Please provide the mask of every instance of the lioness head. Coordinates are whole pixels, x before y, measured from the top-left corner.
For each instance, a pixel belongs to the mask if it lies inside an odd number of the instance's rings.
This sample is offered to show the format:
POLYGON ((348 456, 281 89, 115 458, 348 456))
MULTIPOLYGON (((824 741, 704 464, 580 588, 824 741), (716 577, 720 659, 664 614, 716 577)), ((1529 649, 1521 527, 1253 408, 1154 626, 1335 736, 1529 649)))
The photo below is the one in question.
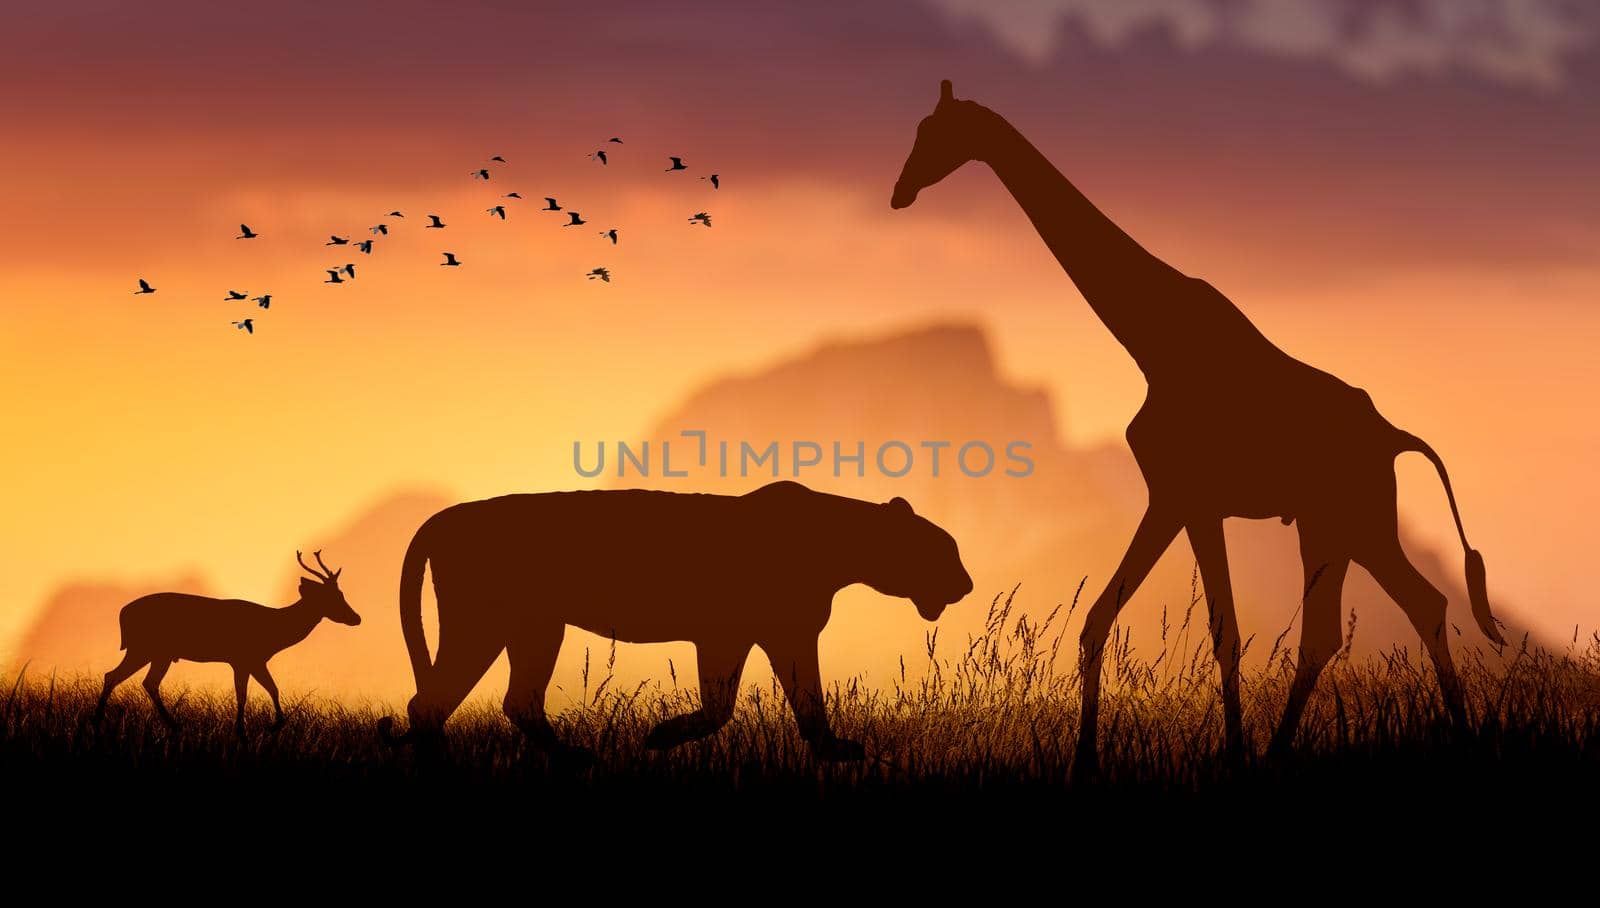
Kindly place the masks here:
POLYGON ((881 506, 883 523, 869 544, 871 555, 867 585, 884 594, 911 599, 922 616, 929 621, 937 620, 947 605, 957 602, 973 590, 973 583, 962 563, 956 541, 945 531, 930 521, 916 514, 905 499, 897 497, 881 506))

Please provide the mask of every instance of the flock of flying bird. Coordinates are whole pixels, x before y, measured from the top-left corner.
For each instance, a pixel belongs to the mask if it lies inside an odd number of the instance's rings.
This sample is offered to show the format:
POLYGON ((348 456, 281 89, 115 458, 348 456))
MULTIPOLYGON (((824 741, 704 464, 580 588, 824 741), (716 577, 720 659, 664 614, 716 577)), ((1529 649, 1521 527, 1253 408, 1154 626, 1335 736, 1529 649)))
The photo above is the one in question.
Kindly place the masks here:
MULTIPOLYGON (((371 255, 376 241, 371 238, 353 242, 351 237, 332 234, 324 246, 352 247, 363 254, 371 255)), ((554 197, 545 197, 546 206, 536 210, 548 212, 565 212, 569 219, 562 227, 576 227, 588 224, 577 210, 564 209, 554 197)), ((322 283, 339 284, 356 279, 356 265, 352 262, 325 270, 329 277, 322 283)), ((270 309, 273 294, 267 293, 252 298, 247 292, 229 289, 224 301, 252 301, 262 310, 270 309)), ((591 280, 611 281, 611 271, 601 265, 589 271, 586 276, 591 280)), ((486 210, 489 216, 504 221, 507 216, 506 202, 501 201, 486 210)), ((700 210, 687 219, 690 225, 711 226, 711 216, 700 210)), ((668 173, 689 170, 681 156, 669 156, 670 165, 664 170, 668 173)), ((249 317, 231 322, 235 328, 253 335, 255 319, 249 317)), ((453 252, 443 251, 440 267, 460 267, 462 263, 453 252)), ((443 229, 447 227, 438 214, 429 214, 424 229, 443 229)), ((492 174, 486 165, 469 173, 473 180, 490 181, 492 174)), ((368 229, 375 236, 388 236, 390 221, 381 221, 368 229)), ((140 277, 135 295, 154 294, 158 289, 140 277)), ((615 247, 619 242, 619 230, 613 227, 598 232, 615 247)), ((257 239, 260 235, 246 224, 240 224, 239 240, 257 239)), ((603 147, 588 156, 603 166, 609 165, 608 151, 603 147)), ((720 174, 711 173, 698 179, 710 183, 713 190, 720 189, 720 174)), ((519 201, 524 198, 518 191, 503 194, 502 199, 519 201)), ((383 217, 390 219, 403 219, 406 215, 395 209, 383 217)), ((497 154, 488 159, 491 164, 507 164, 506 158, 497 154)), ((606 145, 623 144, 621 137, 607 139, 606 145)))

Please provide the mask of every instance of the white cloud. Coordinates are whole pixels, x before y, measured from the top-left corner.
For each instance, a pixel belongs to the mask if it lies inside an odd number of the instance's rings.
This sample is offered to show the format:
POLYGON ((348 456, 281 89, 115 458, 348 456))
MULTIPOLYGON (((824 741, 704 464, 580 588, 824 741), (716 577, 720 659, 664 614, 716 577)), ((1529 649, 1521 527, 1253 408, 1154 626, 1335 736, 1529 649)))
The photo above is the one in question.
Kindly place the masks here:
POLYGON ((1081 26, 1097 43, 1117 48, 1135 31, 1164 28, 1184 47, 1197 47, 1216 44, 1287 57, 1321 60, 1356 78, 1380 82, 1411 73, 1435 75, 1463 72, 1518 86, 1553 89, 1563 86, 1565 58, 1596 40, 1596 5, 1575 0, 1192 0, 930 0, 947 14, 984 23, 1011 51, 1037 64, 1054 54, 1059 25, 1066 20, 1081 26))

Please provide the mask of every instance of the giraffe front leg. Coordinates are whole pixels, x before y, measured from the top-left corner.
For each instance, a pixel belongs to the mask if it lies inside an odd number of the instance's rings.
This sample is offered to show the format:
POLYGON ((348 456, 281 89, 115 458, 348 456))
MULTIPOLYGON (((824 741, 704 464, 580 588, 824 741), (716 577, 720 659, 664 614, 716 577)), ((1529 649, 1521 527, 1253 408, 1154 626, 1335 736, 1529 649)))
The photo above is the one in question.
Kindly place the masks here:
POLYGON ((1268 756, 1280 760, 1290 753, 1305 708, 1322 670, 1342 646, 1341 615, 1342 590, 1350 560, 1343 545, 1323 536, 1316 527, 1302 522, 1300 533, 1304 583, 1301 638, 1298 659, 1282 717, 1269 745, 1268 756))
POLYGON ((1213 647, 1221 678, 1224 713, 1224 756, 1231 761, 1240 761, 1244 754, 1239 669, 1242 652, 1240 635, 1228 564, 1222 521, 1189 523, 1187 531, 1200 571, 1207 601, 1213 647))
POLYGON ((1183 526, 1178 518, 1152 506, 1147 509, 1118 568, 1089 611, 1080 639, 1080 673, 1082 688, 1079 737, 1072 772, 1075 781, 1088 781, 1099 772, 1097 731, 1101 676, 1105 643, 1118 614, 1183 526))

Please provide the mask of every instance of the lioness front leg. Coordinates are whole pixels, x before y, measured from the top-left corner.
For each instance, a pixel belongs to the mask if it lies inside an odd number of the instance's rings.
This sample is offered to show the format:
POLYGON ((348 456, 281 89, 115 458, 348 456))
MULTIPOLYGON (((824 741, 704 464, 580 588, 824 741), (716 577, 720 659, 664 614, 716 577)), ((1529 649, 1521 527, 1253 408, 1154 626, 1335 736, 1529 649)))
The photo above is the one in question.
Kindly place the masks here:
POLYGON ((666 749, 706 737, 720 730, 731 719, 737 696, 737 686, 752 643, 734 643, 723 641, 701 641, 696 644, 701 706, 695 711, 665 720, 652 729, 645 741, 645 746, 652 749, 666 749))
POLYGON ((782 684, 794 713, 801 736, 808 742, 817 758, 825 761, 858 760, 864 756, 863 746, 857 741, 836 737, 827 718, 821 681, 816 636, 810 636, 802 640, 789 640, 763 645, 771 659, 774 671, 782 684))

